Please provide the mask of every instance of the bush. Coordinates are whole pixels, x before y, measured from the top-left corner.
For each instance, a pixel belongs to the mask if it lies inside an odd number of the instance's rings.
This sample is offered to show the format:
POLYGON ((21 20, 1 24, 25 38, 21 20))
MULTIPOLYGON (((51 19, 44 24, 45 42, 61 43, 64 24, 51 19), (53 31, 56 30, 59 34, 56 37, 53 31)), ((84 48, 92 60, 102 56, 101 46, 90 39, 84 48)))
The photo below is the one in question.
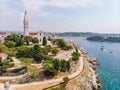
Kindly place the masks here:
POLYGON ((11 41, 7 41, 6 43, 5 41, 5 45, 9 48, 15 47, 15 42, 11 41))
POLYGON ((68 77, 64 77, 63 80, 65 83, 68 83, 70 79, 68 77))
POLYGON ((33 66, 31 66, 31 65, 27 67, 31 78, 33 78, 39 75, 39 69, 37 67, 33 66))
POLYGON ((39 42, 38 38, 33 38, 32 41, 34 43, 39 43, 39 42))
POLYGON ((56 69, 53 68, 53 67, 49 67, 45 69, 44 74, 47 76, 55 76, 57 72, 56 69))
POLYGON ((52 50, 52 54, 56 54, 55 55, 59 52, 59 50, 55 48, 55 49, 52 50))
POLYGON ((9 72, 13 73, 17 73, 21 71, 22 70, 27 69, 27 67, 25 66, 23 67, 14 69, 11 71, 9 72))
POLYGON ((52 59, 54 60, 45 60, 43 64, 45 68, 45 73, 44 71, 45 75, 51 74, 49 75, 53 76, 60 71, 60 72, 64 72, 69 70, 70 69, 70 65, 69 61, 62 60, 56 59, 52 59))
POLYGON ((4 52, 8 51, 8 49, 4 44, 0 43, 0 52, 4 52))
POLYGON ((69 50, 73 48, 72 46, 66 46, 66 50, 69 50))
POLYGON ((18 56, 21 57, 28 57, 30 55, 28 55, 30 51, 30 48, 26 46, 22 45, 24 46, 19 47, 18 50, 18 56))
POLYGON ((73 58, 72 56, 73 60, 78 60, 80 56, 81 55, 77 52, 73 52, 72 54, 73 58))

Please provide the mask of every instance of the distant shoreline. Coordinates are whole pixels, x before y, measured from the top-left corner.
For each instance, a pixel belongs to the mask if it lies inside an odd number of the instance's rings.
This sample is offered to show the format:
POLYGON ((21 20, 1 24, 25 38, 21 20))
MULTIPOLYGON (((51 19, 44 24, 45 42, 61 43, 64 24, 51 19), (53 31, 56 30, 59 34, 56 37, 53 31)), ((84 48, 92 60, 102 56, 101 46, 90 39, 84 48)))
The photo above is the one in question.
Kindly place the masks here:
POLYGON ((91 41, 104 42, 120 42, 120 37, 112 37, 108 36, 110 37, 100 36, 89 36, 91 37, 87 37, 87 40, 91 41))

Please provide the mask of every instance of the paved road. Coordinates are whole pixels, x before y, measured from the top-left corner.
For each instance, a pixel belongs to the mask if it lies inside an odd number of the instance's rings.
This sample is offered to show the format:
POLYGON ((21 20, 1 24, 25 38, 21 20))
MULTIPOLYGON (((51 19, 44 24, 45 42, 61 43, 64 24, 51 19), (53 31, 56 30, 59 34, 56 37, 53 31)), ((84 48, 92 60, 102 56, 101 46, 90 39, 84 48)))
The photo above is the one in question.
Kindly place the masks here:
MULTIPOLYGON (((54 83, 59 83, 63 82, 63 78, 58 78, 60 79, 46 80, 48 81, 35 82, 31 83, 21 84, 11 85, 11 86, 10 90, 14 90, 15 88, 22 87, 27 87, 33 85, 40 85, 38 86, 43 85, 54 83)), ((83 60, 83 57, 80 57, 79 60, 79 67, 76 72, 73 73, 67 76, 71 79, 77 76, 82 72, 83 68, 83 62, 84 64, 83 60)), ((0 84, 0 87, 4 86, 2 85, 4 84, 0 84)), ((0 89, 1 90, 2 90, 4 89, 0 89)))
POLYGON ((63 59, 68 60, 72 57, 71 55, 75 50, 76 49, 71 49, 73 50, 66 51, 60 54, 59 54, 53 58, 57 58, 61 60, 63 59))

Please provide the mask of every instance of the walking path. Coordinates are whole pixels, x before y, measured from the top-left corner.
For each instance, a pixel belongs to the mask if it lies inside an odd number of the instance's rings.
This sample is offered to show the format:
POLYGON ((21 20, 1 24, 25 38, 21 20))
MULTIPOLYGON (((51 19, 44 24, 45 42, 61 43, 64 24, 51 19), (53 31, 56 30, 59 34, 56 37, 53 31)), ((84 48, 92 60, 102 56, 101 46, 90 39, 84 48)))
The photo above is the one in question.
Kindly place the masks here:
MULTIPOLYGON (((7 76, 0 76, 0 81, 7 81, 19 79, 24 77, 28 75, 26 72, 25 74, 17 76, 9 76, 11 77, 7 76)), ((0 88, 0 90, 1 90, 1 89, 0 88)))
POLYGON ((58 56, 53 57, 56 58, 57 58, 61 60, 63 59, 68 60, 72 57, 71 55, 75 50, 76 49, 72 49, 68 51, 67 51, 57 55, 58 56))
MULTIPOLYGON (((30 86, 40 86, 38 87, 39 89, 36 90, 40 90, 40 88, 39 87, 42 87, 44 85, 46 86, 44 88, 47 87, 51 85, 52 87, 53 83, 58 84, 63 82, 63 78, 58 78, 58 79, 52 79, 53 80, 41 81, 41 82, 32 82, 32 83, 26 83, 26 84, 15 84, 10 86, 10 90, 15 90, 16 88, 22 88, 22 87, 30 87, 30 86)), ((76 72, 73 73, 72 74, 68 75, 68 77, 69 79, 75 78, 76 76, 78 76, 82 71, 83 70, 83 63, 85 62, 83 61, 83 57, 81 57, 79 58, 79 61, 78 61, 79 63, 78 64, 79 64, 79 66, 78 69, 76 70, 76 72)), ((3 87, 3 84, 0 84, 0 88, 3 87)), ((0 90, 4 90, 4 89, 0 89, 0 90)), ((33 89, 30 89, 33 90, 33 89)), ((81 53, 81 52, 80 52, 81 53)), ((32 87, 31 87, 32 88, 32 87)), ((42 89, 42 88, 41 88, 42 89)), ((21 90, 21 89, 20 89, 21 90)), ((27 90, 27 89, 26 89, 27 90)))
POLYGON ((14 57, 12 57, 13 62, 17 64, 21 64, 21 62, 17 59, 14 57))

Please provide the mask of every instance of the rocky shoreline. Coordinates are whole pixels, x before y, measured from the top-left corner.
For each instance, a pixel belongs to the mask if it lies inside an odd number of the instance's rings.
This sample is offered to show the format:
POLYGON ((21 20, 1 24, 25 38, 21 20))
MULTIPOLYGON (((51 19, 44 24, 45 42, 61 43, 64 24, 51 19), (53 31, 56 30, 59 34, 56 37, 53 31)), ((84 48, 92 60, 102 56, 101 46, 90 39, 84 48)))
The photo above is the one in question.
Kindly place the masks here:
POLYGON ((96 66, 99 65, 99 64, 96 58, 90 57, 92 58, 88 58, 89 63, 89 67, 92 73, 92 77, 93 79, 92 80, 93 90, 99 90, 101 86, 100 83, 99 77, 96 71, 96 66))
POLYGON ((98 74, 96 70, 96 66, 99 65, 99 64, 96 58, 92 57, 88 57, 87 54, 82 47, 78 48, 81 50, 84 58, 84 68, 83 73, 79 75, 79 76, 74 79, 70 81, 66 87, 66 90, 100 90, 101 86, 98 74))

